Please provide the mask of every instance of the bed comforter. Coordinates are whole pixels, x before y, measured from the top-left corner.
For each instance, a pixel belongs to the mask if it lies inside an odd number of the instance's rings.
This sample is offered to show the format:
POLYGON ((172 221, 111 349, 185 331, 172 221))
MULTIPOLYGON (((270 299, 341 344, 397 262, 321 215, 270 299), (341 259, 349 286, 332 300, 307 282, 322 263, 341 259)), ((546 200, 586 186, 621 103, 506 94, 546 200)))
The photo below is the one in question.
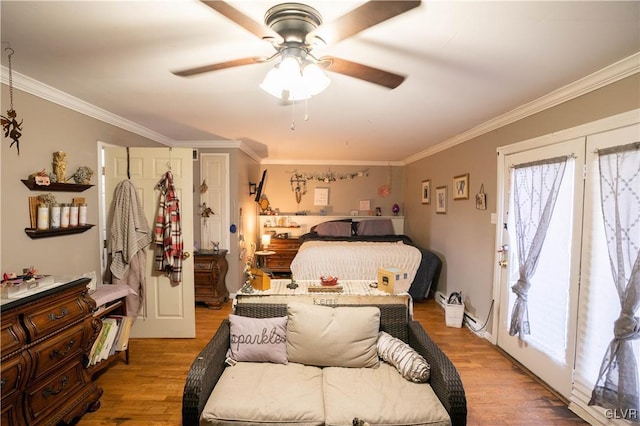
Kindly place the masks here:
POLYGON ((342 279, 369 280, 377 281, 377 273, 378 267, 395 267, 409 272, 411 285, 408 292, 415 301, 426 299, 432 286, 436 286, 442 264, 440 260, 433 252, 418 247, 405 235, 374 236, 366 237, 322 237, 310 233, 302 236, 300 249, 291 264, 291 269, 293 278, 302 280, 307 279, 316 279, 322 275, 335 275, 342 279))

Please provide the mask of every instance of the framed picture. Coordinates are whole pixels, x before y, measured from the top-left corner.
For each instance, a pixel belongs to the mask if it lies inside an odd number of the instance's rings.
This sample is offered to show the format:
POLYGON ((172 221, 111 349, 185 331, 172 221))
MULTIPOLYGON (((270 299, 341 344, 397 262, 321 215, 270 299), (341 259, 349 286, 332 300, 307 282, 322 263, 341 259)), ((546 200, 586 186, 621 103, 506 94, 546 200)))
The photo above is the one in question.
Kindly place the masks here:
POLYGON ((447 186, 436 187, 435 200, 436 198, 436 214, 446 214, 447 204, 447 186))
POLYGON ((464 200, 469 199, 469 173, 453 177, 453 200, 464 200))
POLYGON ((422 204, 430 204, 431 202, 431 189, 430 191, 431 180, 424 180, 423 182, 422 180, 421 191, 421 200, 422 204))
POLYGON ((359 211, 357 210, 350 210, 350 216, 357 216, 359 215, 359 211))
POLYGON ((317 206, 328 206, 329 192, 329 188, 315 188, 314 193, 314 205, 317 206))
POLYGON ((482 185, 479 193, 475 195, 476 205, 476 209, 481 210, 485 210, 487 209, 486 202, 486 195, 484 192, 484 186, 482 185))

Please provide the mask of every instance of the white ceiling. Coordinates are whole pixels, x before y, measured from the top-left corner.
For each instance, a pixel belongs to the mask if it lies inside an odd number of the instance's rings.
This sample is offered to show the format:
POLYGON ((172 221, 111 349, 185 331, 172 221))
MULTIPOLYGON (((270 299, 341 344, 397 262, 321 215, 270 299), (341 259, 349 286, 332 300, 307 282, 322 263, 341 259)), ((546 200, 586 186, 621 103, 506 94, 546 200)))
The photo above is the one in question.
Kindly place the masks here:
MULTIPOLYGON (((408 76, 395 91, 331 72, 329 89, 307 102, 286 106, 257 87, 273 64, 255 64, 186 78, 173 75, 170 71, 250 56, 268 56, 274 52, 271 46, 198 1, 5 1, 0 2, 3 78, 6 82, 7 41, 15 52, 12 61, 15 79, 35 80, 131 122, 145 134, 169 145, 215 146, 223 141, 241 141, 268 162, 402 162, 508 112, 630 56, 640 51, 640 1, 525 1, 497 2, 423 1, 419 7, 318 52, 366 64, 408 76), (295 131, 289 128, 295 118, 295 131), (303 119, 308 107, 308 121, 303 119)), ((308 1, 328 22, 363 3, 351 1, 308 1)), ((260 23, 266 10, 279 1, 230 1, 230 4, 260 23)))

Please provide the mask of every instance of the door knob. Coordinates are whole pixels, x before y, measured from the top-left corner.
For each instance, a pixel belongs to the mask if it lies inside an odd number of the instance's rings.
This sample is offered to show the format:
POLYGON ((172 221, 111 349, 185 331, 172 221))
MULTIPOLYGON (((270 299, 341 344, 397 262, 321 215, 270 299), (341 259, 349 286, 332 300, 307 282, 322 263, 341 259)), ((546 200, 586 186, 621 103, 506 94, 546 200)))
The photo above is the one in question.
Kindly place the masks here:
POLYGON ((506 268, 508 263, 507 260, 500 260, 499 262, 498 260, 498 265, 502 268, 506 268))
POLYGON ((182 253, 182 260, 185 260, 190 257, 190 253, 185 251, 185 252, 182 253))

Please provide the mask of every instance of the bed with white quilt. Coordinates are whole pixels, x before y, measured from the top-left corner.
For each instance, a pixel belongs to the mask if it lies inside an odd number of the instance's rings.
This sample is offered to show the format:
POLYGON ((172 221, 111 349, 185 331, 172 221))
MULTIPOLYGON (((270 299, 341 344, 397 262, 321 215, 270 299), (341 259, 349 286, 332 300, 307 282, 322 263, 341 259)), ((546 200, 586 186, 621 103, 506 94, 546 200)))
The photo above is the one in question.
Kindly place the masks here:
POLYGON ((300 237, 301 244, 296 255, 291 264, 292 277, 296 280, 316 280, 321 276, 337 276, 341 280, 364 280, 377 281, 378 267, 397 268, 408 273, 410 285, 408 292, 414 300, 422 300, 428 297, 431 286, 435 289, 441 266, 441 261, 433 252, 419 247, 412 242, 410 238, 404 235, 395 235, 389 219, 377 219, 353 221, 345 220, 323 222, 313 227, 310 232, 300 237))

